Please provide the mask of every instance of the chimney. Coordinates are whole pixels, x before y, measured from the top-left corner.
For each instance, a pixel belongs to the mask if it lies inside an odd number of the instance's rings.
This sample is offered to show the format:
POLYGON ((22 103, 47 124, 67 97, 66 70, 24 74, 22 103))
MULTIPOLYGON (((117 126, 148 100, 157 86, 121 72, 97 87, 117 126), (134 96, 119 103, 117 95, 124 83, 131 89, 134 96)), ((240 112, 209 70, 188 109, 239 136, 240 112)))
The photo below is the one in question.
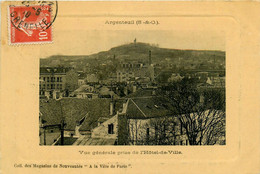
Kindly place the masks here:
POLYGON ((124 114, 126 113, 128 105, 130 99, 126 99, 128 100, 123 103, 123 108, 121 113, 124 114))
POLYGON ((112 100, 110 103, 110 115, 114 115, 114 102, 112 100))
POLYGON ((75 128, 75 137, 79 137, 81 135, 79 131, 79 130, 81 126, 82 125, 78 125, 78 123, 75 128))
POLYGON ((136 87, 137 89, 136 85, 133 85, 133 93, 136 92, 136 87))
POLYGON ((128 91, 127 87, 124 87, 124 94, 127 95, 128 95, 128 91))

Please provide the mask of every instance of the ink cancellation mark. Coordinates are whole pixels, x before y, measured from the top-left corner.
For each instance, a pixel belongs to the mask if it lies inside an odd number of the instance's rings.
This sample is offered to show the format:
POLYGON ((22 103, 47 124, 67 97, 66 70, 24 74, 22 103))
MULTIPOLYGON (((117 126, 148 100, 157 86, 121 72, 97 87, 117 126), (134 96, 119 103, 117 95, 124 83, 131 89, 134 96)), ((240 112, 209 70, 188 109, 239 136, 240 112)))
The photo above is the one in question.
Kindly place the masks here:
POLYGON ((10 44, 23 44, 44 43, 51 43, 53 38, 52 33, 52 25, 55 20, 57 15, 58 7, 57 2, 45 1, 22 1, 20 5, 12 5, 8 7, 9 13, 8 12, 9 18, 9 36, 10 44))

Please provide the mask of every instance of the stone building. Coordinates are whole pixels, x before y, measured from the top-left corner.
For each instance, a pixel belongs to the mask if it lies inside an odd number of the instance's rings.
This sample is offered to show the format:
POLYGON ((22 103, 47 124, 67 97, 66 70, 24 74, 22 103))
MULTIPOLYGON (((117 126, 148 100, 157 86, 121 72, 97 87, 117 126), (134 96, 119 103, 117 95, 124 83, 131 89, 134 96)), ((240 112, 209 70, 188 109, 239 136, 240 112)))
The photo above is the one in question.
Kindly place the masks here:
POLYGON ((40 97, 55 98, 55 99, 59 98, 63 95, 65 90, 68 89, 75 90, 77 86, 78 83, 77 74, 72 68, 56 67, 41 67, 40 70, 39 85, 40 97))
POLYGON ((123 63, 119 67, 117 71, 117 82, 125 82, 134 81, 138 79, 145 79, 151 82, 154 81, 154 67, 152 63, 151 52, 150 50, 149 53, 148 59, 146 62, 146 63, 135 62, 123 63))

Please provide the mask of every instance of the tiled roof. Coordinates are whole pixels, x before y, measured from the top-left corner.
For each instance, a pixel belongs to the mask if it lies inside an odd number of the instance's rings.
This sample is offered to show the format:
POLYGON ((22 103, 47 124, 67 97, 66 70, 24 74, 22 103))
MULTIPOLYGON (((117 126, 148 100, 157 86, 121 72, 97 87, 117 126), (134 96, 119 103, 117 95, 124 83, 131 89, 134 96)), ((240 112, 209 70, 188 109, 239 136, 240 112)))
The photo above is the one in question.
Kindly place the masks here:
POLYGON ((83 146, 90 145, 115 145, 115 143, 116 139, 109 138, 111 139, 105 138, 92 138, 88 136, 83 136, 77 140, 73 145, 83 146))
POLYGON ((80 129, 80 130, 84 131, 88 131, 91 130, 96 127, 98 123, 97 122, 100 117, 112 117, 110 116, 109 115, 109 107, 110 99, 90 99, 92 100, 86 99, 68 98, 64 98, 58 101, 54 100, 49 100, 49 102, 48 103, 40 101, 40 110, 42 114, 42 118, 45 122, 44 125, 52 125, 61 123, 61 109, 64 117, 66 125, 65 130, 74 130, 77 123, 80 120, 85 116, 87 115, 87 116, 80 129))
POLYGON ((153 90, 151 89, 138 89, 137 91, 133 93, 126 96, 124 97, 127 98, 139 97, 152 96, 153 90))
POLYGON ((131 119, 143 119, 159 117, 173 116, 177 113, 174 113, 174 109, 165 98, 161 97, 154 97, 150 96, 152 97, 148 97, 130 98, 129 101, 126 113, 128 118, 131 119))

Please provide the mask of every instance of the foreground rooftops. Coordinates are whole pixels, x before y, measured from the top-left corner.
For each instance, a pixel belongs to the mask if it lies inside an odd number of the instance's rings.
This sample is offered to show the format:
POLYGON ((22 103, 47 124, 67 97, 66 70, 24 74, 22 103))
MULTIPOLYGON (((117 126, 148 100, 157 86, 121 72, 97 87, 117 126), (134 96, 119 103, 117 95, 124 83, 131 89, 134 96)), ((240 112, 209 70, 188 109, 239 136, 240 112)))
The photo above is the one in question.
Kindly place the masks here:
POLYGON ((101 117, 109 117, 109 109, 110 99, 90 99, 92 100, 87 99, 65 98, 62 99, 57 101, 55 100, 49 100, 48 102, 40 101, 40 110, 42 114, 42 118, 44 126, 51 125, 60 124, 62 120, 63 117, 66 124, 65 129, 66 130, 74 130, 77 124, 80 120, 86 116, 86 118, 82 125, 80 129, 82 131, 89 131, 96 127, 98 124, 98 119, 101 117))
POLYGON ((126 113, 128 119, 144 119, 160 117, 173 116, 175 115, 173 106, 170 105, 168 100, 162 97, 149 96, 147 97, 141 97, 131 98, 127 99, 129 100, 126 113))

